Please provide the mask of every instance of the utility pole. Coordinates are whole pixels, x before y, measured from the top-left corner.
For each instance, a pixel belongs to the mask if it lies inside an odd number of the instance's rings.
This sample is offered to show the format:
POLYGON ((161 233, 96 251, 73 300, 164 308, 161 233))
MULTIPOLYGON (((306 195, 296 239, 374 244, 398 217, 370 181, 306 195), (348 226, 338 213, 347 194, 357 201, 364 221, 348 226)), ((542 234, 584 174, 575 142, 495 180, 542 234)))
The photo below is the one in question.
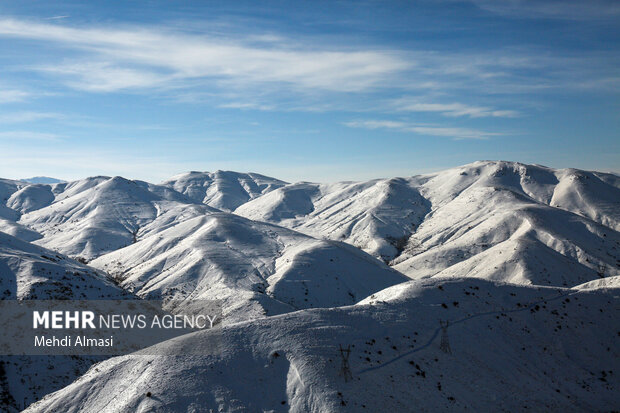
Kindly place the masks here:
POLYGON ((339 349, 341 358, 341 369, 340 373, 344 378, 345 382, 353 379, 349 364, 349 359, 351 350, 349 344, 346 349, 339 345, 339 349))

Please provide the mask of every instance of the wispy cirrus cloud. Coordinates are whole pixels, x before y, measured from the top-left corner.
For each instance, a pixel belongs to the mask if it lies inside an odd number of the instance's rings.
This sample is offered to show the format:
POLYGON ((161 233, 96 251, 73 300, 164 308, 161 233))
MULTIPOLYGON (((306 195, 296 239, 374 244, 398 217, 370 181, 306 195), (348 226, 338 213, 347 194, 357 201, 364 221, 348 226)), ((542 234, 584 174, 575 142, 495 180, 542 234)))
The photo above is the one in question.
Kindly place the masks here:
POLYGON ((413 123, 409 122, 385 120, 356 120, 343 123, 344 125, 353 128, 376 129, 389 129, 401 132, 412 133, 427 136, 445 137, 457 140, 470 139, 483 140, 491 137, 504 135, 503 133, 491 132, 468 128, 456 127, 449 127, 434 125, 413 123))
MULTIPOLYGON (((177 26, 118 25, 114 26, 79 26, 14 18, 0 20, 0 39, 30 40, 34 46, 59 53, 44 53, 25 64, 15 63, 19 70, 35 76, 44 75, 43 85, 51 78, 54 92, 61 85, 81 92, 96 93, 134 92, 146 94, 158 93, 177 102, 207 103, 215 107, 242 110, 273 111, 337 111, 389 113, 395 109, 404 112, 437 113, 447 117, 486 118, 509 118, 521 115, 519 111, 474 103, 491 102, 498 95, 523 95, 534 92, 554 93, 567 91, 612 93, 620 89, 620 78, 616 69, 620 59, 604 51, 591 51, 587 55, 560 56, 542 49, 522 48, 434 51, 413 47, 406 50, 379 46, 354 45, 309 37, 294 40, 282 34, 255 34, 248 32, 224 32, 184 31, 177 26), (403 100, 394 105, 384 105, 375 98, 381 94, 394 96, 395 92, 402 96, 420 94, 440 96, 440 100, 403 100), (354 94, 366 94, 363 100, 354 94)), ((5 102, 25 100, 29 95, 15 91, 4 91, 5 102)), ((4 94, 0 88, 0 103, 4 94)))
POLYGON ((61 139, 61 136, 53 133, 49 133, 33 131, 23 130, 12 130, 10 131, 0 131, 0 140, 23 141, 57 141, 61 139))
POLYGON ((32 94, 28 92, 20 90, 14 89, 0 89, 0 104, 4 103, 8 103, 21 102, 32 96, 32 94))
POLYGON ((148 88, 164 86, 167 80, 171 80, 173 76, 154 72, 138 68, 131 68, 119 66, 109 62, 94 62, 82 61, 73 63, 54 65, 44 65, 37 68, 39 71, 59 76, 65 79, 65 83, 69 86, 75 89, 92 92, 111 92, 125 89, 138 88, 148 88))
POLYGON ((0 124, 20 123, 29 122, 33 122, 42 120, 59 119, 64 119, 65 117, 63 114, 50 112, 43 112, 25 111, 17 112, 0 114, 0 124))
POLYGON ((60 20, 65 19, 71 17, 68 15, 55 15, 57 16, 53 16, 45 18, 45 20, 60 20))
POLYGON ((620 3, 614 0, 502 0, 469 0, 482 9, 496 13, 501 15, 534 18, 546 18, 576 20, 607 19, 620 16, 620 3))
POLYGON ((48 59, 22 68, 52 75, 71 88, 92 92, 109 92, 158 88, 189 89, 217 87, 230 93, 235 90, 247 92, 250 87, 263 93, 275 87, 285 91, 326 92, 363 92, 388 88, 406 90, 473 90, 484 93, 520 92, 550 88, 609 88, 610 84, 617 89, 620 78, 616 73, 617 60, 604 53, 595 53, 587 57, 562 57, 536 50, 518 49, 438 52, 420 49, 402 50, 376 46, 352 46, 313 40, 295 41, 280 35, 186 33, 166 26, 81 27, 16 19, 0 19, 0 38, 29 39, 39 45, 56 45, 64 58, 57 61, 48 59))
POLYGON ((164 82, 169 85, 179 82, 207 78, 230 85, 257 84, 276 82, 303 89, 316 89, 332 91, 357 91, 366 90, 384 81, 397 72, 407 69, 411 63, 393 51, 369 50, 339 50, 320 48, 296 48, 272 42, 258 43, 254 40, 226 38, 176 32, 160 29, 132 28, 123 29, 89 28, 79 28, 11 19, 0 20, 0 36, 35 40, 39 42, 56 43, 65 48, 80 50, 88 55, 73 61, 41 66, 39 70, 64 76, 69 86, 90 91, 115 91, 124 89, 159 86, 164 82))
POLYGON ((250 109, 266 111, 270 111, 276 108, 274 105, 267 105, 254 102, 231 102, 218 105, 219 108, 234 109, 250 109))
POLYGON ((468 105, 461 103, 426 103, 409 99, 400 99, 393 102, 394 107, 399 111, 408 112, 435 112, 450 117, 460 117, 464 116, 472 118, 491 117, 515 117, 519 116, 519 112, 512 110, 500 110, 488 107, 468 105))

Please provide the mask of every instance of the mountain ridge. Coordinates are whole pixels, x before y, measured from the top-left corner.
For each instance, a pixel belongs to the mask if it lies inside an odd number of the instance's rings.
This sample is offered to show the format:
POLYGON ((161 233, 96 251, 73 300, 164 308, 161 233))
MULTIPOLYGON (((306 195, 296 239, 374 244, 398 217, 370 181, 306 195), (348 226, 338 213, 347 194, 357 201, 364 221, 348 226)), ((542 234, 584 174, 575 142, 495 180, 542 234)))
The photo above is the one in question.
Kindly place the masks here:
MULTIPOLYGON (((70 385, 94 360, 45 360, 40 366, 57 363, 66 376, 55 382, 53 371, 42 371, 36 359, 10 360, 6 365, 11 375, 38 373, 38 378, 13 387, 14 402, 31 390, 31 401, 55 390, 27 411, 94 411, 106 409, 198 410, 205 406, 218 410, 323 411, 372 410, 443 409, 488 410, 499 401, 513 410, 600 410, 614 404, 618 356, 615 347, 620 269, 620 177, 614 174, 496 161, 482 161, 430 174, 356 182, 321 183, 289 183, 257 174, 185 172, 159 185, 118 177, 96 176, 77 181, 47 185, 0 179, 0 232, 0 260, 18 271, 17 279, 29 280, 12 294, 9 276, 7 299, 31 298, 90 291, 85 284, 74 288, 66 269, 109 286, 111 291, 135 297, 182 301, 166 310, 181 312, 203 299, 221 300, 224 312, 222 353, 176 358, 173 364, 131 355, 105 360, 70 385), (351 344, 352 382, 339 375, 338 346, 351 344), (451 352, 442 351, 440 322, 450 321, 451 352), (516 379, 525 390, 501 391, 516 379), (269 396, 258 398, 250 383, 269 396), (230 370, 240 372, 241 382, 233 380, 230 370), (42 272, 53 271, 48 283, 42 272), (62 282, 53 280, 56 269, 62 282)), ((160 347, 206 349, 212 333, 203 332, 160 343, 160 347)))

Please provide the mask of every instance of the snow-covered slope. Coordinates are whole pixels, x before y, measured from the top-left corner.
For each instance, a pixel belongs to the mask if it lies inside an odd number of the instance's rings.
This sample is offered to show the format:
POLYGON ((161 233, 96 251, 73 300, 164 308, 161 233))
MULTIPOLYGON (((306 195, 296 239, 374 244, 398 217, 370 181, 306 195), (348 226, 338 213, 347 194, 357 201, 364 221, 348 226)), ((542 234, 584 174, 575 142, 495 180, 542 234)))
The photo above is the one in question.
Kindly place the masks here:
MULTIPOLYGON (((45 300, 78 299, 118 299, 133 298, 133 296, 110 282, 103 273, 68 258, 57 253, 23 241, 4 233, 0 232, 0 300, 28 300, 32 299, 45 300)), ((102 360, 102 357, 36 356, 0 356, 0 411, 16 411, 47 394, 71 383, 76 377, 85 372, 92 363, 102 360)))
POLYGON ((276 223, 310 234, 345 241, 389 262, 398 270, 413 278, 441 275, 461 276, 466 275, 529 284, 572 286, 605 276, 619 275, 620 243, 620 179, 616 175, 582 171, 572 169, 556 170, 540 166, 486 161, 427 175, 361 183, 313 184, 304 183, 288 185, 238 207, 235 213, 249 218, 276 223))
POLYGON ((36 184, 25 186, 13 193, 6 203, 6 206, 22 214, 24 214, 48 206, 54 201, 55 197, 50 185, 36 184))
POLYGON ((551 169, 543 166, 501 161, 480 161, 471 164, 420 177, 421 192, 432 204, 434 209, 444 205, 455 199, 464 191, 472 187, 485 187, 508 190, 524 195, 527 200, 548 205, 581 215, 616 230, 620 230, 620 177, 610 174, 572 169, 551 169))
POLYGON ((13 236, 20 239, 24 241, 31 242, 38 239, 42 238, 41 234, 28 228, 25 226, 14 221, 0 218, 0 231, 13 236))
MULTIPOLYGON (((546 169, 500 162, 496 163, 479 163, 438 174, 423 184, 422 193, 433 203, 433 209, 410 238, 402 254, 392 262, 395 268, 413 278, 433 276, 470 276, 528 284, 572 286, 603 277, 620 275, 620 232, 576 213, 574 205, 565 204, 566 210, 546 205, 558 197, 558 185, 547 184, 552 180, 546 169)), ((609 202, 606 209, 593 204, 602 223, 608 222, 616 215, 609 202)), ((620 210, 620 193, 616 199, 620 210)))
POLYGON ((1 299, 77 299, 109 298, 113 299, 129 296, 129 294, 109 281, 105 274, 55 252, 21 240, 0 231, 0 281, 1 299))
MULTIPOLYGON (((19 222, 42 234, 43 238, 36 243, 74 257, 80 257, 88 260, 130 244, 140 238, 143 232, 151 232, 154 228, 145 228, 160 216, 167 214, 168 220, 173 209, 179 215, 184 213, 185 209, 191 202, 184 196, 166 187, 149 184, 141 181, 132 181, 119 177, 96 177, 65 184, 59 184, 49 187, 55 194, 54 202, 45 207, 31 211, 22 216, 19 222)), ((202 211, 214 210, 206 206, 199 206, 202 211)), ((24 188, 21 192, 25 192, 34 186, 24 188)), ((14 194, 16 201, 18 196, 14 194)))
POLYGON ((395 178, 386 180, 377 180, 361 183, 316 184, 302 183, 285 186, 239 207, 235 212, 248 218, 276 223, 310 234, 350 243, 363 249, 373 255, 388 261, 397 256, 408 238, 430 210, 430 203, 422 197, 411 179, 395 178))
POLYGON ((17 191, 27 184, 19 181, 15 181, 6 179, 0 179, 0 218, 11 220, 16 220, 19 216, 18 212, 8 207, 6 204, 10 197, 17 191))
POLYGON ((215 299, 223 300, 225 318, 227 322, 281 313, 309 307, 330 307, 352 304, 381 289, 407 280, 407 278, 359 250, 346 244, 315 239, 297 232, 270 224, 251 221, 229 213, 218 212, 189 219, 122 249, 112 252, 92 261, 91 265, 106 271, 120 280, 122 286, 142 297, 184 300, 215 299))
POLYGON ((611 276, 613 277, 608 277, 597 280, 592 281, 573 287, 575 289, 584 289, 582 290, 597 289, 613 288, 617 289, 620 288, 620 276, 611 276))
POLYGON ((156 356, 134 355, 112 358, 97 365, 73 384, 48 396, 29 408, 27 412, 122 412, 126 411, 257 412, 356 412, 519 411, 613 411, 619 404, 620 366, 617 342, 619 310, 617 289, 597 289, 589 291, 507 285, 472 279, 433 279, 402 284, 384 291, 356 306, 334 309, 312 309, 187 335, 158 345, 160 349, 174 347, 177 355, 184 347, 192 356, 156 356), (351 349, 348 365, 351 378, 345 382, 339 346, 351 349), (216 338, 222 342, 221 352, 213 352, 212 342, 216 338), (439 325, 441 320, 450 322, 445 335, 439 325))
MULTIPOLYGON (((106 360, 77 381, 32 407, 31 411, 372 411, 496 411, 499 406, 507 411, 605 411, 617 409, 620 367, 618 359, 620 252, 620 179, 618 175, 507 162, 483 161, 432 174, 410 177, 330 184, 288 183, 255 174, 189 172, 159 185, 102 176, 51 185, 29 185, 20 181, 0 180, 0 232, 0 255, 0 271, 5 298, 96 297, 125 293, 106 280, 102 269, 114 276, 124 289, 146 298, 182 299, 189 306, 201 299, 222 299, 225 321, 223 330, 191 334, 159 345, 191 349, 192 356, 157 357, 133 355, 106 360), (344 382, 338 345, 351 346, 350 368, 354 379, 344 382), (98 271, 26 241, 89 260, 98 271), (443 333, 438 320, 448 320, 449 353, 440 350, 443 333), (222 333, 223 352, 209 355, 211 341, 222 333)), ((14 407, 64 385, 86 368, 90 360, 77 359, 72 363, 28 359, 0 365, 0 397, 12 396, 14 407), (15 384, 14 378, 24 376, 26 382, 15 384)))
POLYGON ((194 202, 206 204, 225 211, 232 211, 244 203, 285 185, 284 181, 254 173, 242 173, 219 170, 213 173, 207 172, 190 172, 177 175, 162 183, 162 185, 168 186, 183 194, 187 195, 194 202))

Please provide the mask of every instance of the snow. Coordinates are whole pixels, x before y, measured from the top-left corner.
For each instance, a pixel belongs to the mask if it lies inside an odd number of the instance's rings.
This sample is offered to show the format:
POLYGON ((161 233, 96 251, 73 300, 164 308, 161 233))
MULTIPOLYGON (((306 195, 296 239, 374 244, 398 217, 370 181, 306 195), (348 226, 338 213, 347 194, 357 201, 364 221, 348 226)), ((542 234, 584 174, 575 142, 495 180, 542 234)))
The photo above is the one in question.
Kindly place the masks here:
POLYGON ((616 276, 611 276, 613 277, 608 277, 592 281, 573 287, 575 289, 587 290, 592 289, 609 289, 611 288, 616 289, 620 288, 620 277, 616 276))
POLYGON ((51 186, 47 185, 40 185, 28 185, 13 193, 6 203, 6 206, 17 211, 22 214, 24 214, 50 205, 55 199, 51 186))
MULTIPOLYGON (((0 232, 0 299, 38 300, 85 299, 116 299, 133 298, 130 294, 118 287, 108 280, 105 274, 59 254, 0 232)), ((36 356, 0 356, 3 374, 0 378, 7 380, 1 388, 0 410, 15 411, 16 406, 23 407, 24 400, 28 405, 49 393, 69 384, 95 362, 102 361, 102 357, 36 356)))
POLYGON ((25 226, 13 221, 0 218, 0 232, 2 232, 11 235, 24 241, 31 242, 36 240, 42 238, 42 235, 37 232, 32 230, 25 226))
POLYGON ((172 343, 162 343, 157 346, 183 346, 193 352, 185 356, 157 356, 131 355, 112 358, 97 365, 71 385, 46 397, 29 408, 28 412, 63 410, 69 412, 154 411, 234 412, 249 411, 325 412, 365 411, 495 411, 500 407, 507 411, 600 411, 613 409, 618 403, 618 350, 616 345, 618 316, 617 289, 588 291, 510 285, 473 279, 433 279, 411 282, 390 288, 358 305, 340 308, 305 310, 183 336, 172 343), (353 379, 346 383, 341 375, 340 345, 351 346, 350 369, 353 379), (451 353, 443 353, 439 345, 442 336, 439 320, 449 320, 448 337, 451 353), (210 343, 216 333, 224 344, 219 352, 213 352, 210 343))
POLYGON ((552 198, 550 204, 559 208, 563 208, 594 220, 616 230, 620 230, 620 188, 616 179, 614 186, 601 179, 598 174, 572 169, 562 170, 560 181, 556 187, 552 198))
POLYGON ((229 171, 218 171, 213 173, 205 172, 191 172, 177 175, 162 183, 162 185, 168 186, 183 194, 187 195, 194 202, 206 204, 225 211, 232 211, 244 203, 285 185, 287 183, 277 179, 254 173, 240 173, 229 171))
POLYGON ((189 219, 129 246, 103 256, 91 262, 94 267, 102 269, 118 279, 123 287, 142 297, 150 299, 201 300, 222 299, 225 317, 229 322, 313 307, 329 307, 352 304, 373 293, 389 286, 405 281, 407 278, 359 250, 346 244, 320 240, 274 225, 251 221, 229 213, 220 212, 189 219))
POLYGON ((0 179, 0 218, 12 220, 16 220, 19 216, 18 212, 8 207, 6 203, 13 193, 17 191, 26 185, 22 182, 5 179, 0 179))
POLYGON ((465 275, 528 284, 572 286, 604 276, 619 275, 619 270, 616 263, 620 256, 617 247, 620 243, 620 233, 577 215, 543 205, 525 202, 511 191, 471 188, 429 216, 410 239, 403 253, 393 263, 395 268, 413 278, 450 275, 457 276, 465 275))
POLYGON ((34 245, 0 231, 0 267, 2 299, 37 299, 41 300, 50 299, 79 299, 108 298, 112 299, 130 295, 109 281, 106 274, 50 250, 34 245))
POLYGON ((568 169, 556 170, 541 166, 499 161, 483 161, 428 175, 353 183, 319 184, 303 183, 288 185, 240 206, 234 213, 253 219, 276 223, 315 236, 348 242, 383 260, 411 278, 465 275, 524 284, 556 285, 569 287, 605 276, 618 276, 620 204, 619 180, 613 175, 568 169))
POLYGON ((57 192, 54 202, 47 206, 28 213, 22 216, 19 222, 42 234, 43 238, 35 242, 74 257, 78 257, 88 260, 131 244, 140 236, 140 231, 160 215, 172 209, 180 211, 187 205, 188 201, 184 196, 165 187, 161 187, 143 182, 127 180, 121 177, 97 177, 66 184, 59 184, 54 188, 57 192))
POLYGON ((430 203, 423 198, 415 187, 411 179, 396 178, 387 180, 376 180, 360 183, 313 184, 307 183, 288 185, 236 208, 235 213, 251 219, 272 222, 313 235, 346 242, 358 246, 373 255, 389 261, 399 254, 399 249, 423 219, 430 209, 430 203))
POLYGON ((620 272, 620 177, 614 174, 499 161, 481 161, 435 173, 409 177, 325 184, 305 182, 291 184, 258 174, 224 171, 182 173, 159 185, 117 177, 98 176, 71 182, 36 184, 0 179, 0 274, 4 299, 135 297, 166 300, 171 311, 179 311, 204 299, 222 301, 225 322, 219 330, 189 334, 157 345, 187 356, 148 356, 136 354, 113 358, 3 357, 0 372, 1 408, 12 411, 49 394, 27 411, 289 411, 293 412, 384 411, 496 411, 500 405, 505 411, 610 411, 619 405, 618 305, 620 272), (341 365, 338 345, 351 346, 351 382, 338 375, 341 365), (441 351, 441 321, 449 320, 450 355, 441 351), (213 340, 221 340, 220 352, 213 352, 213 340))

